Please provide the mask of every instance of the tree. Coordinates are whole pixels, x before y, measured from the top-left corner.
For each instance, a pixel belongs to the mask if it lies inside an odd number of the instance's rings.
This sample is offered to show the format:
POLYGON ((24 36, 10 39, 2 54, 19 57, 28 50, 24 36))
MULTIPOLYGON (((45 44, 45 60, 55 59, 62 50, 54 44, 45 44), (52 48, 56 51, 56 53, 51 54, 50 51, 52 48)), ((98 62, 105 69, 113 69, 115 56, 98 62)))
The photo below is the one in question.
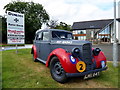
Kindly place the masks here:
POLYGON ((71 29, 71 25, 69 25, 64 22, 61 22, 57 25, 56 25, 55 29, 61 29, 70 31, 71 29))
POLYGON ((7 27, 6 18, 2 16, 0 16, 0 26, 1 24, 0 30, 0 34, 1 38, 0 36, 1 40, 0 42, 3 43, 7 43, 7 27))
POLYGON ((50 28, 52 29, 56 27, 58 24, 58 20, 50 20, 46 25, 50 28))
POLYGON ((56 20, 52 20, 48 22, 47 25, 49 27, 52 29, 61 29, 70 31, 71 29, 71 25, 69 25, 64 22, 57 23, 59 22, 56 20))
POLYGON ((0 14, 0 45, 2 42, 2 16, 0 14))
POLYGON ((33 38, 34 40, 34 35, 36 30, 41 29, 41 27, 43 23, 47 23, 49 19, 49 16, 46 11, 41 4, 32 2, 24 2, 18 1, 14 1, 10 3, 5 6, 4 9, 7 11, 12 11, 25 14, 25 31, 26 43, 32 43, 33 38))

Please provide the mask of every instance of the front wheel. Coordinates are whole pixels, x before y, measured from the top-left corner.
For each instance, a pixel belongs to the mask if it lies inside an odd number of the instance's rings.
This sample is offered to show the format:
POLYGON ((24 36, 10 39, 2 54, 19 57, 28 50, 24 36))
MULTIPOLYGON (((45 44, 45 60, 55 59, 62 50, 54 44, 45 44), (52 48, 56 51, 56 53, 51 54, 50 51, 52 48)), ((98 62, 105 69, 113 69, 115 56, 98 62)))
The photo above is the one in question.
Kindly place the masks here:
POLYGON ((60 83, 64 83, 68 81, 67 80, 66 74, 64 70, 61 65, 61 63, 60 63, 58 58, 57 57, 53 57, 50 63, 50 72, 53 79, 60 83))

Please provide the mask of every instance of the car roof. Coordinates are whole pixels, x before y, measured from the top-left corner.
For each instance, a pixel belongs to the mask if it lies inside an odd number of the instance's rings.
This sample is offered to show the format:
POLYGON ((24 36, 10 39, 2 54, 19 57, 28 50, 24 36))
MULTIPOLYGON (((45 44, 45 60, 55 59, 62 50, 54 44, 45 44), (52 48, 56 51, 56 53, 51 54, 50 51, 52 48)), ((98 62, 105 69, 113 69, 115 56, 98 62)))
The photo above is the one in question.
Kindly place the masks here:
POLYGON ((68 32, 72 33, 70 31, 58 29, 40 29, 35 32, 37 33, 43 31, 59 31, 68 32))

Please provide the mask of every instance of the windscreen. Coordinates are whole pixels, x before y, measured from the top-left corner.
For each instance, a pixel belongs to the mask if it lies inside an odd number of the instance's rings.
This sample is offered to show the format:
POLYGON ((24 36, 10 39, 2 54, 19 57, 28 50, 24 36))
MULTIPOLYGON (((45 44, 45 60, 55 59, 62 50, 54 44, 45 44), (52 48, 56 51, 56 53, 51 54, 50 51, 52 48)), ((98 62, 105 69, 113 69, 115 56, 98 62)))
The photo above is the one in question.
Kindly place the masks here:
POLYGON ((69 40, 73 39, 72 33, 60 31, 52 31, 52 39, 64 39, 69 40))

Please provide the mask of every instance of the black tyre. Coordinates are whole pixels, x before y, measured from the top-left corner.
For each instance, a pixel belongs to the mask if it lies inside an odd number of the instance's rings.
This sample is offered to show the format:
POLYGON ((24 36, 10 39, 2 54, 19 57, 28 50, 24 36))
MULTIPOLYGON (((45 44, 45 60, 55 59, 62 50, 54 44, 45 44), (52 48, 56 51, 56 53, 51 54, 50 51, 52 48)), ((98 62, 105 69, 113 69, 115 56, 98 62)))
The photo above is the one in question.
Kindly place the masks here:
POLYGON ((34 58, 34 54, 33 52, 32 57, 33 61, 35 62, 39 61, 38 60, 34 58))
POLYGON ((68 81, 67 80, 66 74, 60 63, 58 58, 57 57, 53 57, 50 63, 50 71, 52 78, 56 81, 60 83, 64 83, 68 81))

